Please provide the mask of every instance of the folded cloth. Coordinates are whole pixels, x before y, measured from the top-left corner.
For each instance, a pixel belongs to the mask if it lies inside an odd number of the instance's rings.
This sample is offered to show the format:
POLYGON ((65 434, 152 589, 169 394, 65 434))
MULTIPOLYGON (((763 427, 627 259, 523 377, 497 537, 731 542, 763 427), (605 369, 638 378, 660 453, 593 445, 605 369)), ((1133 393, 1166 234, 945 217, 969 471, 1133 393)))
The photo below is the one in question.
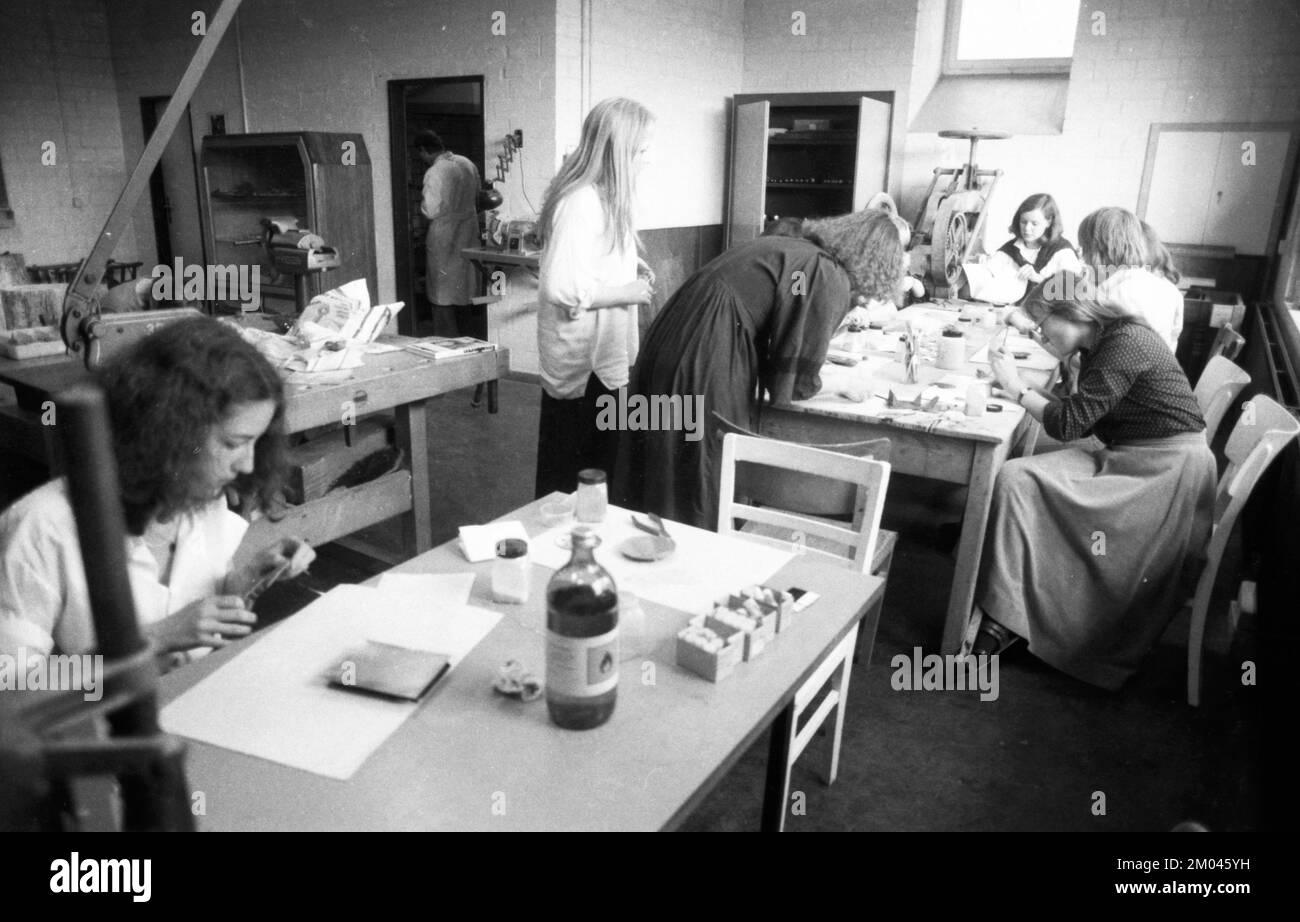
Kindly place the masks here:
POLYGON ((463 526, 459 528, 459 544, 461 551, 469 562, 480 562, 491 559, 495 556, 497 542, 507 538, 518 538, 528 541, 528 535, 522 522, 514 520, 483 525, 463 526))

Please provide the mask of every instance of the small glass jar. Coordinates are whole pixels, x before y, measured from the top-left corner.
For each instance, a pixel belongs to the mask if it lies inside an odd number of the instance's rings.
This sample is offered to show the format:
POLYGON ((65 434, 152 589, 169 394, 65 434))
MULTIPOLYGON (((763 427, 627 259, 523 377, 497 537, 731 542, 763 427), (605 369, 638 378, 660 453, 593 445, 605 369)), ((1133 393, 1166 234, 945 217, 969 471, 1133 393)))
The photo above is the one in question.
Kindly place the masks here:
POLYGON ((491 579, 492 598, 494 602, 520 604, 526 602, 529 596, 530 584, 530 566, 527 541, 517 538, 506 538, 497 543, 491 579))
POLYGON ((938 367, 947 370, 961 370, 965 363, 965 337, 960 329, 949 329, 944 331, 938 339, 936 363, 938 367))
POLYGON ((587 523, 599 523, 604 521, 608 504, 608 496, 605 471, 598 469, 584 469, 578 473, 578 486, 575 497, 574 512, 576 521, 587 523))

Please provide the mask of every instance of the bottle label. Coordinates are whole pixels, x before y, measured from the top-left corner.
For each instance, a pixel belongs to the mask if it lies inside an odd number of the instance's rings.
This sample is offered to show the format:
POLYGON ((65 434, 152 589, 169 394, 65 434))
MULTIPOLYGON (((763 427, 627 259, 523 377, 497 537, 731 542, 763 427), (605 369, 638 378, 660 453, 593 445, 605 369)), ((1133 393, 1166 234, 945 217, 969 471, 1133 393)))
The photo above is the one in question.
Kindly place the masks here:
POLYGON ((595 697, 611 690, 618 685, 618 627, 611 631, 594 637, 577 638, 564 636, 548 629, 546 656, 546 681, 548 688, 560 694, 581 697, 595 697))

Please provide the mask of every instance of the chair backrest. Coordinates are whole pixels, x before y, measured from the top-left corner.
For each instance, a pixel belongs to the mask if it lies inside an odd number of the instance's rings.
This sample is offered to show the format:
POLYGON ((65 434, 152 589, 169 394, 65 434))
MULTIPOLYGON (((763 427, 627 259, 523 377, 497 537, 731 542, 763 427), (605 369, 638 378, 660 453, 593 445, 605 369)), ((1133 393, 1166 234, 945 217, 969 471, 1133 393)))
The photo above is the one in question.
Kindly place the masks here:
POLYGON ((1225 446, 1228 465, 1220 477, 1215 526, 1232 525, 1225 511, 1243 505, 1260 477, 1288 442, 1300 435, 1300 421, 1281 405, 1267 396, 1259 395, 1248 401, 1225 446))
MULTIPOLYGON (((777 440, 728 433, 724 436, 719 504, 718 533, 733 534, 735 518, 821 538, 847 550, 843 556, 805 545, 805 552, 819 554, 868 574, 873 559, 890 471, 890 463, 777 440), (850 483, 854 491, 853 520, 850 528, 803 516, 771 506, 756 506, 736 501, 736 466, 745 461, 812 478, 830 479, 850 483)), ((790 542, 747 532, 745 538, 787 548, 790 542)))
POLYGON ((1230 323, 1225 323, 1217 333, 1209 351, 1209 357, 1222 356, 1230 360, 1235 360, 1245 343, 1244 337, 1234 330, 1230 323))
POLYGON ((1251 379, 1250 375, 1225 356, 1217 354, 1208 361, 1195 386, 1194 394, 1206 424, 1206 440, 1212 442, 1229 407, 1251 379))
MULTIPOLYGON (((855 485, 823 476, 791 476, 789 472, 768 466, 741 462, 735 470, 735 495, 763 506, 770 506, 799 514, 851 520, 855 513, 857 493, 855 485)), ((891 446, 890 439, 881 438, 854 442, 817 444, 786 442, 857 457, 889 462, 891 446)), ((714 410, 712 416, 718 430, 721 434, 731 433, 761 439, 766 437, 739 426, 714 410)))

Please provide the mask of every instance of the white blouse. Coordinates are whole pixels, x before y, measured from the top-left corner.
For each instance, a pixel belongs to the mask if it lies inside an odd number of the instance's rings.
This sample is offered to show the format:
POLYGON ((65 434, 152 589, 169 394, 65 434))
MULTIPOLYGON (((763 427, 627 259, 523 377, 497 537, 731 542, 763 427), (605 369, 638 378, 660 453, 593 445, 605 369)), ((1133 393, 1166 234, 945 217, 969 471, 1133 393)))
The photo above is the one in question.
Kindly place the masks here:
POLYGON ((594 186, 580 186, 570 191, 556 206, 553 225, 540 261, 538 333, 542 385, 548 394, 555 399, 572 399, 582 396, 589 375, 594 372, 605 387, 614 390, 628 384, 630 366, 635 363, 639 348, 638 309, 636 304, 590 309, 597 289, 632 283, 638 275, 635 242, 629 238, 610 252, 605 233, 605 213, 594 186))
MULTIPOLYGON (((96 646, 84 567, 65 479, 56 479, 25 495, 0 516, 0 653, 16 656, 20 647, 31 653, 87 653, 96 646)), ((152 624, 196 601, 221 593, 227 573, 248 525, 243 518, 229 510, 223 496, 181 520, 168 584, 160 583, 158 562, 142 537, 127 536, 127 570, 140 625, 152 624)))
POLYGON ((1179 337, 1183 324, 1184 299, 1178 288, 1166 279, 1143 268, 1126 268, 1116 271, 1097 286, 1097 300, 1103 304, 1116 305, 1145 318, 1148 324, 1169 344, 1171 351, 1176 351, 1179 337))

